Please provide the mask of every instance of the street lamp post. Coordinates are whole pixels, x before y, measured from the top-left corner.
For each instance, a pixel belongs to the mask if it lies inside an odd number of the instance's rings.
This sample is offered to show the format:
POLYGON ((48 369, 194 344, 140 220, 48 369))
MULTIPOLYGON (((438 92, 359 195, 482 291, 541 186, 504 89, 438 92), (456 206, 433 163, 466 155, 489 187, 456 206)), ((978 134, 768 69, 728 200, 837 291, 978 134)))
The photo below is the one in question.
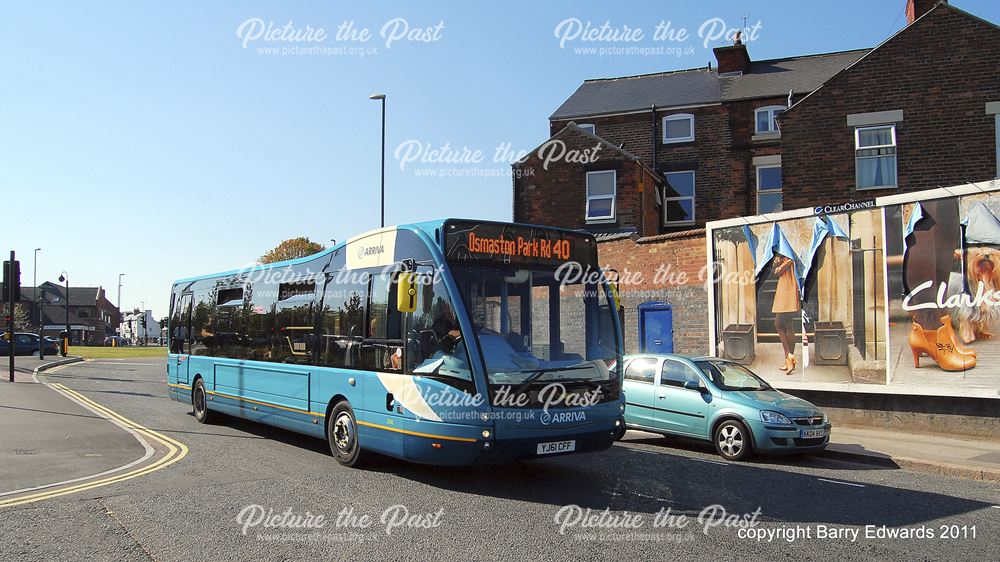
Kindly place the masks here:
MULTIPOLYGON (((147 336, 146 331, 146 327, 145 306, 144 301, 140 301, 141 306, 140 309, 140 313, 142 316, 142 324, 143 330, 142 341, 142 345, 145 346, 146 344, 146 338, 147 336)), ((136 330, 138 331, 138 318, 137 320, 136 330)))
POLYGON ((70 319, 69 314, 70 308, 69 280, 67 271, 63 271, 58 280, 65 283, 65 337, 63 338, 62 353, 64 357, 68 354, 69 341, 71 332, 70 319))
POLYGON ((385 227, 385 138, 386 130, 385 126, 386 98, 386 94, 372 94, 368 99, 381 101, 381 227, 385 227))

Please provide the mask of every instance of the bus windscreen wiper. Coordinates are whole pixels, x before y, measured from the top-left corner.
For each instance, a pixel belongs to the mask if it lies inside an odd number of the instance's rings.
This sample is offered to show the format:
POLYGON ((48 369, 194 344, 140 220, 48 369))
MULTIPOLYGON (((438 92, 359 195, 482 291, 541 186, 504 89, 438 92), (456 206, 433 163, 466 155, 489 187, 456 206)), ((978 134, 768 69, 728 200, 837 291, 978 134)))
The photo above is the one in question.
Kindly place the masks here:
POLYGON ((514 396, 518 395, 526 388, 546 374, 550 374, 555 372, 559 372, 583 369, 590 367, 587 365, 576 365, 563 368, 545 368, 526 371, 522 371, 533 373, 527 378, 513 391, 514 396))

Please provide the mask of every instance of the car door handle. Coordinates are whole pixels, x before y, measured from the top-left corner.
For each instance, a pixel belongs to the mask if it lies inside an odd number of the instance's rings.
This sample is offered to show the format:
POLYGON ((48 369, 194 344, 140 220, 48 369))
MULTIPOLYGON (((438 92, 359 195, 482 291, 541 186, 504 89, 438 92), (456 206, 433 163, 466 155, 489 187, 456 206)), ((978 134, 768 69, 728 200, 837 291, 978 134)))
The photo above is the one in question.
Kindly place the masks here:
POLYGON ((666 397, 666 395, 664 394, 659 394, 658 397, 660 399, 665 399, 666 397))

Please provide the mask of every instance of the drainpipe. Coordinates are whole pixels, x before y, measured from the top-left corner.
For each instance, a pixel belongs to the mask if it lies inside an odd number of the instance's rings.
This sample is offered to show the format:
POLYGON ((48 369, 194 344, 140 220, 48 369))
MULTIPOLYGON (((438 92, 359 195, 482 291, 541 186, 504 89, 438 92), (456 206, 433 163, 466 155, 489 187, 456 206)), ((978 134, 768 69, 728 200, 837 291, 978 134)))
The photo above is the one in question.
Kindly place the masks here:
MULTIPOLYGON (((656 131, 656 107, 654 103, 651 107, 651 159, 652 169, 656 170, 656 138, 657 140, 656 131)), ((660 230, 659 225, 656 229, 658 233, 660 230)), ((656 219, 659 224, 661 219, 656 219)), ((653 187, 655 190, 655 181, 653 187)), ((643 217, 644 215, 644 208, 643 210, 643 217)), ((654 196, 654 202, 655 200, 655 194, 654 196)))
POLYGON ((655 170, 656 154, 656 108, 655 104, 651 106, 651 161, 653 164, 655 170))

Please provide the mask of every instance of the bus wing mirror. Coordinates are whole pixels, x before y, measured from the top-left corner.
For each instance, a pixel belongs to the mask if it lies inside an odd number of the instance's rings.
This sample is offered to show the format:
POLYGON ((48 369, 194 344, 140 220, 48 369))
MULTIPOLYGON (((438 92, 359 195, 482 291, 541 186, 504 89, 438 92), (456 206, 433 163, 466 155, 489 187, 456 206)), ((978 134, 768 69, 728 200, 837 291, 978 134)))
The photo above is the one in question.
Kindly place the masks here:
POLYGON ((613 303, 616 310, 621 310, 621 305, 619 292, 617 286, 613 282, 608 284, 611 294, 613 303))
POLYGON ((414 282, 415 273, 411 272, 402 272, 398 274, 397 285, 397 308, 400 313, 413 313, 416 309, 416 288, 414 282))

